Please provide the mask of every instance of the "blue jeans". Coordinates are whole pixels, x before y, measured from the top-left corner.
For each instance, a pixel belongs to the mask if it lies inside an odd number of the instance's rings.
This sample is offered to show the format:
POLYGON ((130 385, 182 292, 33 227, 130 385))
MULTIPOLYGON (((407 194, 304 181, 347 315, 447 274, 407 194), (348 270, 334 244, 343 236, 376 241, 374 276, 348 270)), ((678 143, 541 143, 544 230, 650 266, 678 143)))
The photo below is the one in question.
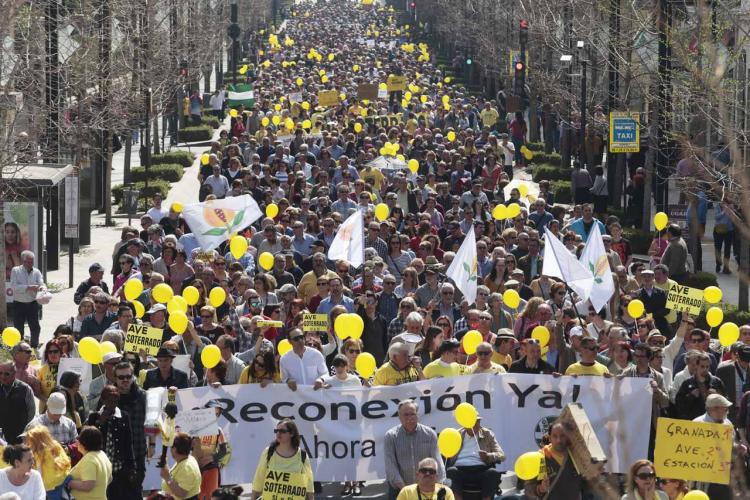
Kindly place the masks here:
POLYGON ((515 149, 514 154, 516 166, 521 166, 524 164, 524 160, 523 156, 521 152, 521 148, 524 144, 524 140, 513 137, 511 139, 515 149))
POLYGON ((63 500, 68 497, 64 496, 65 492, 62 484, 54 489, 46 492, 47 500, 63 500))

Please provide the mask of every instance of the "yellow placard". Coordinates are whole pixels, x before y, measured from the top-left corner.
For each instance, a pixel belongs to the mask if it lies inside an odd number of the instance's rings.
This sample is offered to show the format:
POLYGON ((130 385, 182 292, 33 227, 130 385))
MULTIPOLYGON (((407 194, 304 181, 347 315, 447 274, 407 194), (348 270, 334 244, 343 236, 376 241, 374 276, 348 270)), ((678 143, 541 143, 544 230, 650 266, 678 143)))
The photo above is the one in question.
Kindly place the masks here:
POLYGON ((402 91, 406 91, 406 77, 399 75, 390 75, 387 80, 387 88, 388 92, 402 91))
MULTIPOLYGON (((397 126, 405 121, 403 114, 390 114, 388 115, 369 115, 364 118, 358 118, 368 124, 376 127, 381 127, 388 128, 397 126)), ((429 125, 429 113, 424 112, 420 113, 415 113, 415 119, 419 122, 429 125)), ((349 118, 347 121, 347 126, 355 120, 349 118)))
POLYGON ((284 326, 284 325, 282 321, 270 320, 258 320, 256 325, 260 328, 265 327, 273 327, 280 328, 284 326))
POLYGON ((320 314, 306 313, 303 317, 303 331, 320 331, 327 332, 329 328, 328 319, 328 314, 320 314))
POLYGON ((658 418, 657 425, 654 460, 657 477, 712 483, 729 484, 734 430, 732 425, 697 422, 665 418, 658 418))
POLYGON ((142 348, 150 355, 156 355, 162 343, 163 330, 145 325, 130 324, 128 328, 125 343, 125 351, 138 353, 142 348))
POLYGON ((264 499, 304 500, 307 495, 307 490, 308 478, 306 474, 295 472, 290 472, 268 468, 263 482, 262 495, 264 499))
POLYGON ((692 315, 696 315, 700 314, 703 304, 703 290, 676 284, 669 289, 667 297, 666 308, 676 311, 688 312, 692 315))
POLYGON ((213 262, 216 254, 214 250, 208 251, 201 250, 194 253, 191 259, 194 261, 199 259, 205 263, 209 263, 213 262))
POLYGON ((336 106, 339 102, 339 95, 338 91, 334 90, 327 91, 320 91, 318 94, 318 99, 319 105, 325 107, 329 107, 336 106))

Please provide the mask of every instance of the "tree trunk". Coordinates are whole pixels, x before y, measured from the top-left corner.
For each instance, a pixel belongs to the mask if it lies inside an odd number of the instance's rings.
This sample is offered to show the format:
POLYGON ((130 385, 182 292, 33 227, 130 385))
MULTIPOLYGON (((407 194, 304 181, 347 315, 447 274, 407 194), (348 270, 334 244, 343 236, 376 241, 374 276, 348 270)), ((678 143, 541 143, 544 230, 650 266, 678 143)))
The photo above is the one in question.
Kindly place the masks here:
MULTIPOLYGON (((3 292, 0 297, 0 330, 4 329, 8 324, 7 305, 7 297, 5 287, 5 283, 3 287, 3 292)), ((5 273, 6 258, 5 257, 5 237, 0 238, 0 268, 5 273)), ((5 223, 4 214, 4 203, 2 197, 0 197, 0 227, 4 227, 5 223)), ((4 283, 5 281, 5 275, 4 277, 4 283)))

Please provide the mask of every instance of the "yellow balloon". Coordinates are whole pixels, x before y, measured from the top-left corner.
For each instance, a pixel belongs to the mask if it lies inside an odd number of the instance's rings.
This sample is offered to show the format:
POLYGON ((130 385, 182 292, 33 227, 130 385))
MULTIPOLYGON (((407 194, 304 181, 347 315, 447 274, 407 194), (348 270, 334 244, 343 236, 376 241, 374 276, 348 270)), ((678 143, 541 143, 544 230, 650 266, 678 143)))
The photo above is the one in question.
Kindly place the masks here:
POLYGON ((397 154, 396 157, 397 159, 401 161, 405 161, 405 156, 401 154, 397 154))
POLYGON ((413 159, 409 160, 408 165, 409 170, 413 173, 417 173, 419 168, 419 163, 416 159, 413 159))
POLYGON ((460 433, 456 429, 446 428, 441 431, 438 437, 438 445, 440 453, 447 458, 450 458, 454 456, 460 451, 462 440, 460 433))
POLYGON ((512 203, 507 206, 507 218, 513 218, 517 216, 521 213, 521 209, 519 204, 517 203, 512 203))
POLYGON ((182 296, 176 295, 167 303, 167 310, 169 314, 173 314, 177 312, 181 312, 186 313, 188 308, 187 302, 182 296))
POLYGON ((259 264, 261 268, 267 271, 273 267, 274 261, 274 256, 269 252, 263 252, 258 259, 259 264))
POLYGON ((507 289, 503 294, 503 301, 506 305, 512 309, 517 309, 520 304, 520 296, 517 291, 512 289, 507 289))
POLYGON ((355 361, 355 366, 356 370, 361 377, 365 379, 369 379, 374 373, 376 368, 376 361, 373 355, 365 352, 358 355, 355 361))
POLYGON ((160 303, 166 303, 172 298, 174 294, 172 288, 168 284, 164 283, 160 283, 154 287, 152 291, 152 295, 155 300, 160 303))
POLYGON ((387 84, 381 82, 379 85, 379 90, 387 90, 387 84))
POLYGON ((321 78, 321 83, 328 83, 329 79, 326 75, 323 75, 321 78))
POLYGON ((700 490, 692 490, 685 494, 682 498, 682 500, 710 500, 710 497, 704 492, 700 490))
POLYGON ((139 319, 143 317, 145 313, 145 308, 143 304, 139 301, 138 302, 137 300, 132 302, 133 305, 135 310, 135 317, 139 319))
POLYGON ((654 217, 654 224, 655 228, 659 231, 663 229, 667 226, 669 220, 667 214, 663 212, 657 212, 654 217))
POLYGON ((92 337, 84 337, 79 342, 78 347, 81 358, 91 364, 99 364, 102 360, 102 353, 98 342, 92 337))
POLYGON ((456 135, 454 131, 449 131, 446 136, 447 140, 450 142, 451 142, 455 141, 456 137, 456 135))
POLYGON ((208 164, 210 160, 210 155, 206 153, 205 153, 201 155, 201 164, 204 165, 208 165, 208 164))
POLYGON ((130 301, 136 300, 143 292, 143 284, 141 280, 134 278, 132 278, 125 282, 124 289, 125 298, 130 301))
POLYGON ((532 452, 527 452, 518 457, 515 463, 514 469, 517 476, 521 479, 525 481, 531 480, 537 477, 540 473, 542 461, 545 457, 539 452, 536 451, 532 452))
POLYGON ((531 337, 539 341, 541 347, 544 347, 548 345, 550 338, 550 333, 548 329, 544 326, 539 326, 535 327, 532 331, 531 337))
POLYGON ((413 96, 411 92, 409 91, 408 91, 404 93, 404 98, 406 101, 410 101, 411 100, 413 96))
POLYGON ((296 80, 296 84, 301 87, 303 85, 303 81, 302 78, 297 78, 296 80))
POLYGON ((294 130, 295 126, 294 122, 291 118, 287 118, 284 123, 287 130, 294 130))
POLYGON ((381 222, 387 219, 389 215, 389 207, 384 203, 379 203, 375 208, 375 217, 381 222))
POLYGON ((267 118, 269 117, 263 117, 261 120, 261 124, 263 127, 267 127, 270 123, 270 120, 267 118))
POLYGON ((354 130, 356 133, 360 133, 362 130, 363 129, 362 124, 357 122, 357 123, 354 124, 354 130))
POLYGON ((188 319, 185 313, 179 310, 169 315, 168 324, 171 330, 178 335, 182 335, 186 331, 188 324, 188 319))
POLYGON ((99 345, 102 357, 106 354, 111 352, 112 353, 116 353, 117 349, 114 343, 110 341, 105 341, 100 343, 100 345, 99 345))
POLYGON ((427 103, 428 99, 428 96, 424 95, 421 95, 420 98, 420 102, 423 103, 427 103))
POLYGON ((328 61, 334 61, 335 57, 336 56, 332 53, 330 54, 328 54, 327 59, 328 57, 328 61))
POLYGON ((358 72, 360 70, 360 66, 356 64, 352 67, 353 72, 358 72))
POLYGON ((281 356, 292 350, 293 347, 288 339, 282 339, 279 343, 277 347, 278 354, 281 356))
POLYGON ((271 121, 273 124, 273 125, 277 126, 280 124, 281 120, 280 116, 274 115, 271 120, 271 121))
POLYGON ((231 109, 230 112, 230 116, 234 118, 236 118, 238 115, 238 111, 235 109, 231 109))
POLYGON ((464 335, 462 339, 462 345, 464 350, 466 354, 471 355, 475 354, 476 350, 479 345, 483 340, 482 336, 480 332, 476 330, 471 330, 464 335))
POLYGON ((381 156, 385 156, 388 155, 389 151, 385 146, 384 146, 379 149, 379 152, 381 156))
POLYGON ((278 112, 281 111, 282 107, 282 105, 280 104, 275 104, 274 106, 274 110, 278 112))
POLYGON ((739 339, 739 328, 734 322, 728 322, 721 325, 719 329, 718 336, 720 344, 724 347, 729 347, 739 339))
POLYGON ((334 331, 338 337, 342 340, 344 340, 350 336, 349 322, 348 313, 344 313, 337 316, 334 322, 334 331))
POLYGON ((225 302, 226 298, 226 293, 224 289, 218 286, 213 288, 209 294, 209 304, 215 308, 220 307, 225 302))
POLYGON ((449 103, 450 101, 450 97, 447 95, 443 95, 441 99, 442 103, 445 104, 449 103))
POLYGON ((520 183, 518 187, 520 194, 522 197, 526 197, 528 195, 529 189, 528 185, 525 183, 520 183))
POLYGON ((12 347, 19 343, 21 339, 21 335, 19 330, 13 327, 6 327, 2 333, 2 337, 3 343, 9 347, 12 347))
POLYGON ((711 327, 715 327, 719 325, 723 321, 724 315, 722 309, 715 306, 708 309, 706 313, 706 320, 707 324, 711 327))
POLYGON ((202 350, 201 355, 201 360, 204 367, 209 369, 214 367, 218 364, 221 359, 221 353, 219 348, 215 345, 208 345, 202 350))
POLYGON ((199 290, 195 287, 191 285, 184 288, 182 292, 182 295, 188 305, 191 306, 197 304, 200 298, 200 294, 199 290))
POLYGON ((183 210, 183 204, 179 202, 173 202, 170 209, 176 213, 181 213, 183 210))
POLYGON ((274 218, 278 215, 279 211, 279 206, 274 203, 270 203, 266 208, 266 216, 270 218, 274 218))
POLYGON ((357 339, 361 338, 364 328, 364 322, 362 317, 355 313, 349 313, 348 327, 350 330, 350 337, 357 339))
POLYGON ((527 149, 526 151, 522 153, 525 159, 530 161, 531 160, 532 160, 534 156, 533 151, 527 149))
POLYGON ((715 286, 709 286, 704 289, 704 298, 707 302, 711 304, 715 304, 721 301, 723 295, 721 289, 715 286))
POLYGON ((507 208, 506 206, 502 204, 498 204, 493 210, 492 215, 495 220, 503 220, 507 218, 507 208))
POLYGON ((361 116, 363 117, 367 117, 368 113, 368 112, 367 108, 362 108, 360 112, 361 116))
POLYGON ((475 407, 469 403, 465 402, 458 405, 454 411, 454 416, 459 425, 467 429, 472 429, 475 425, 478 418, 478 413, 475 407))
POLYGON ((238 260, 246 254, 248 247, 248 242, 246 237, 240 235, 236 235, 230 239, 230 252, 233 257, 238 260))
POLYGON ((643 314, 645 309, 644 305, 642 301, 638 299, 634 299, 629 302, 627 309, 629 315, 634 318, 640 318, 643 314))
POLYGON ((310 120, 309 119, 305 119, 302 123, 303 130, 304 129, 310 129, 312 126, 312 124, 310 120))

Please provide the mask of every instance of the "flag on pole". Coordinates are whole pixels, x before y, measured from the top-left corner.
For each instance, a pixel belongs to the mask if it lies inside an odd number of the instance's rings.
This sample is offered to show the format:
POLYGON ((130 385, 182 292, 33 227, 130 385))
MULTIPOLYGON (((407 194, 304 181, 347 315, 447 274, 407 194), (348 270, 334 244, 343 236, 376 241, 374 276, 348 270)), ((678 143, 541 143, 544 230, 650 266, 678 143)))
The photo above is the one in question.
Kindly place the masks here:
POLYGON ((353 214, 348 217, 340 226, 328 252, 328 258, 332 260, 345 260, 349 262, 351 266, 355 268, 361 266, 364 262, 364 247, 363 216, 361 210, 356 210, 353 214))
POLYGON ((598 224, 593 224, 591 231, 579 260, 583 266, 593 275, 593 284, 590 299, 595 310, 598 311, 607 304, 609 300, 614 293, 615 289, 614 283, 607 254, 604 247, 600 229, 598 224))
POLYGON ((184 206, 182 214, 186 222, 203 250, 211 250, 217 247, 235 233, 246 228, 262 216, 262 212, 253 198, 249 195, 230 197, 224 199, 212 200, 184 206))
POLYGON ((585 268, 554 234, 553 234, 545 227, 545 243, 542 274, 551 277, 555 277, 561 279, 570 288, 577 293, 580 299, 584 301, 589 298, 594 281, 594 278, 589 270, 585 268))
POLYGON ((227 107, 236 107, 242 104, 249 108, 255 104, 254 96, 254 92, 252 84, 238 84, 235 86, 230 85, 227 94, 227 107))
POLYGON ((467 301, 470 305, 474 303, 477 295, 478 265, 476 246, 476 240, 473 225, 468 232, 462 244, 446 272, 446 276, 452 279, 458 288, 464 295, 467 301))

